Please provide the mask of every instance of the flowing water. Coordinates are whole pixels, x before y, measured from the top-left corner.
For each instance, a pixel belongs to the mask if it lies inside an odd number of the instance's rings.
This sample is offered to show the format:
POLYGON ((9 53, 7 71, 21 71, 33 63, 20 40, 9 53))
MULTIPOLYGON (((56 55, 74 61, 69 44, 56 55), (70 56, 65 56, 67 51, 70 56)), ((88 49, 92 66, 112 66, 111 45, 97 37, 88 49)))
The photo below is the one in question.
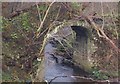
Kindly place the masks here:
MULTIPOLYGON (((80 83, 85 82, 87 82, 87 84, 98 84, 98 81, 96 81, 92 79, 90 74, 81 69, 79 65, 78 66, 74 64, 67 63, 67 64, 62 61, 65 59, 65 56, 60 56, 55 54, 56 49, 55 44, 53 44, 50 42, 48 42, 45 47, 44 53, 45 59, 45 73, 44 80, 48 82, 48 84, 56 84, 57 81, 57 83, 64 82, 69 82, 69 84, 75 84, 75 82, 80 82, 78 83, 82 82, 80 83)), ((73 57, 73 60, 77 61, 79 64, 80 62, 81 57, 82 58, 85 58, 87 61, 87 57, 89 53, 87 53, 89 49, 91 50, 91 48, 88 48, 89 44, 88 46, 88 35, 86 33, 87 30, 84 27, 83 29, 78 27, 77 28, 73 27, 73 31, 74 29, 74 28, 78 30, 74 30, 77 32, 76 37, 77 46, 74 46, 80 53, 77 54, 77 56, 73 57)), ((85 66, 86 62, 83 60, 85 59, 82 59, 81 61, 84 61, 83 63, 85 66)), ((108 84, 108 82, 104 82, 104 84, 108 84)))
MULTIPOLYGON (((45 48, 44 54, 45 56, 45 80, 51 83, 58 82, 68 82, 72 84, 74 83, 72 82, 90 82, 90 80, 85 80, 85 77, 88 77, 88 73, 76 66, 75 65, 62 63, 62 60, 66 58, 63 58, 66 56, 57 56, 54 54, 56 47, 55 49, 54 44, 52 44, 49 42, 48 42, 45 48)), ((81 42, 81 40, 86 41, 85 37, 83 36, 85 36, 84 32, 86 31, 81 30, 79 31, 84 31, 79 35, 75 35, 78 37, 76 38, 80 38, 77 36, 80 36, 84 38, 78 39, 82 44, 86 44, 86 42, 81 42), (82 33, 82 36, 81 35, 82 33)), ((71 31, 69 27, 69 30, 67 27, 63 29, 65 30, 61 32, 63 32, 67 31, 69 33, 71 31)), ((82 50, 83 48, 85 49, 87 48, 83 47, 82 50)), ((67 34, 66 32, 65 34, 67 34)), ((76 40, 77 42, 77 39, 76 40)))
MULTIPOLYGON (((50 54, 53 54, 55 50, 55 46, 54 48, 53 45, 49 43, 48 43, 45 48, 45 53, 44 51, 45 57, 45 80, 46 80, 51 83, 53 84, 55 82, 70 82, 68 83, 73 84, 73 82, 88 82, 91 80, 86 80, 83 78, 76 78, 75 76, 79 77, 83 77, 88 75, 89 74, 85 72, 79 68, 75 66, 70 66, 65 64, 59 63, 56 62, 56 59, 50 54)), ((59 57, 58 59, 59 61, 65 58, 62 58, 64 57, 58 56, 59 57)))

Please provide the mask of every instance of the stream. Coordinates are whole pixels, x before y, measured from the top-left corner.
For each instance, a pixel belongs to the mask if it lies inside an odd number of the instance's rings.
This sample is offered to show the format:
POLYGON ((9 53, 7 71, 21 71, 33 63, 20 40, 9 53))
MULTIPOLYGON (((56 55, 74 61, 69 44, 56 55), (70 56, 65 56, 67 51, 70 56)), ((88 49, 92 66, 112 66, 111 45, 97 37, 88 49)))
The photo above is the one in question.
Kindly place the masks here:
MULTIPOLYGON (((83 58, 87 60, 87 55, 91 53, 93 49, 92 50, 89 46, 93 44, 91 43, 92 44, 88 44, 90 43, 88 39, 88 35, 87 35, 88 33, 86 29, 84 27, 72 26, 72 31, 73 29, 76 33, 76 41, 77 45, 72 46, 79 51, 80 51, 80 53, 76 53, 77 55, 73 57, 71 54, 70 56, 68 57, 72 59, 65 58, 68 56, 64 55, 62 56, 58 54, 55 54, 55 52, 60 52, 55 50, 59 47, 54 46, 59 43, 56 43, 53 39, 52 42, 48 41, 46 45, 44 50, 45 62, 45 67, 44 72, 45 70, 44 76, 44 80, 49 84, 54 84, 64 82, 69 82, 69 84, 75 84, 76 82, 79 83, 83 83, 85 82, 89 84, 112 84, 107 80, 103 81, 99 80, 94 80, 88 72, 86 72, 82 69, 79 67, 81 66, 77 65, 81 63, 81 60, 85 66, 87 63, 88 62, 80 58, 83 58), (67 64, 65 60, 67 59, 67 64), (77 64, 75 64, 75 62, 76 60, 77 64), (86 52, 90 51, 89 52, 89 53, 86 52)), ((71 31, 69 27, 65 27, 63 30, 59 31, 60 35, 61 33, 60 34, 61 31, 64 38, 65 35, 69 35, 70 30, 71 31)), ((62 37, 62 36, 58 35, 59 36, 55 38, 57 38, 58 39, 62 37)), ((88 65, 90 65, 89 62, 88 65)), ((115 83, 113 84, 118 84, 116 83, 115 83)), ((57 36, 57 35, 56 35, 53 36, 57 36)), ((67 36, 66 38, 68 38, 67 36)))
MULTIPOLYGON (((62 63, 57 63, 56 60, 51 54, 53 54, 55 50, 55 46, 54 48, 53 45, 54 44, 48 43, 45 48, 44 55, 45 53, 45 79, 48 83, 49 81, 49 84, 54 84, 56 82, 69 82, 69 84, 74 84, 74 82, 90 82, 90 80, 85 80, 84 77, 85 77, 89 74, 88 73, 75 66, 70 66, 66 64, 62 63), (81 77, 82 78, 77 78, 77 77, 81 77)), ((60 58, 56 58, 60 61, 65 58, 58 56, 56 56, 60 58)))

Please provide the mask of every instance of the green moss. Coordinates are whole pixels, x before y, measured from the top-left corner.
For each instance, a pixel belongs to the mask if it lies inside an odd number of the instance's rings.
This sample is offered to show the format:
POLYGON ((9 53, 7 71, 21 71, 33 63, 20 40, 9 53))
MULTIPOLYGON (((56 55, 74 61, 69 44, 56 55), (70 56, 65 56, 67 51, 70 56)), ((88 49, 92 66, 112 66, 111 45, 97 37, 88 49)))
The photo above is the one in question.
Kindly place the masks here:
POLYGON ((2 72, 2 81, 7 81, 5 82, 9 81, 13 81, 12 80, 11 74, 4 72, 2 72))
POLYGON ((93 67, 92 70, 93 68, 92 74, 94 78, 101 80, 107 80, 109 77, 109 75, 100 71, 97 67, 93 67))
POLYGON ((21 16, 21 22, 24 30, 28 31, 30 28, 29 15, 28 13, 23 13, 21 16))
POLYGON ((80 10, 81 4, 79 3, 74 2, 72 3, 71 4, 72 8, 74 9, 78 9, 79 8, 80 10))

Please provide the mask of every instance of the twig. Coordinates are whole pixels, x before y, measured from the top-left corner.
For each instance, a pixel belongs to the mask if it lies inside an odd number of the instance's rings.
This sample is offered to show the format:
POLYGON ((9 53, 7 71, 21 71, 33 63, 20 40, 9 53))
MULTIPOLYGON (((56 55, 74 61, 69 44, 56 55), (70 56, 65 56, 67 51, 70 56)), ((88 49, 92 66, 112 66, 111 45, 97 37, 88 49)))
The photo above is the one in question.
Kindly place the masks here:
MULTIPOLYGON (((40 26, 37 31, 37 39, 39 37, 40 31, 47 16, 50 9, 53 4, 54 4, 55 0, 52 2, 51 3, 48 8, 42 22, 41 22, 40 26)), ((45 34, 44 38, 41 50, 40 51, 39 55, 40 57, 43 51, 48 38, 47 37, 45 34)), ((47 35, 50 30, 50 28, 49 28, 47 33, 47 35)), ((48 30, 46 28, 46 30, 44 32, 48 30)))
POLYGON ((61 6, 60 6, 58 10, 58 12, 56 16, 55 21, 56 21, 58 17, 60 12, 61 6))
POLYGON ((66 76, 57 76, 53 78, 53 79, 52 78, 48 84, 51 84, 54 79, 55 81, 56 78, 63 77, 68 77, 66 76))
MULTIPOLYGON (((117 26, 115 22, 114 20, 113 22, 113 18, 111 18, 113 23, 115 27, 115 29, 117 40, 119 38, 117 30, 117 26)), ((110 9, 110 8, 107 3, 107 6, 111 14, 111 17, 113 17, 112 9, 110 9)), ((113 9, 113 11, 114 11, 114 10, 113 9)))
POLYGON ((90 22, 93 27, 97 32, 99 36, 100 37, 104 38, 109 42, 111 47, 115 49, 115 51, 120 52, 120 50, 118 48, 111 39, 109 39, 102 29, 96 25, 94 21, 89 17, 87 16, 83 16, 86 20, 87 22, 88 20, 89 24, 90 22), (101 34, 100 35, 100 33, 101 33, 101 34))
POLYGON ((46 35, 44 36, 43 44, 42 44, 42 47, 40 51, 39 56, 42 54, 43 50, 44 50, 45 44, 46 44, 47 40, 48 39, 47 36, 46 36, 50 32, 51 29, 53 24, 50 25, 50 27, 47 28, 39 36, 43 35, 47 31, 46 35), (48 30, 48 31, 47 30, 48 30))
POLYGON ((62 42, 56 39, 61 45, 65 50, 65 51, 69 57, 71 57, 69 53, 66 49, 65 47, 62 43, 62 42))
POLYGON ((54 4, 55 0, 52 2, 51 3, 48 8, 43 19, 43 22, 42 20, 40 26, 37 30, 37 38, 39 36, 42 26, 43 28, 43 23, 44 23, 49 11, 52 5, 54 4))
POLYGON ((36 4, 36 5, 38 12, 40 22, 42 22, 42 19, 40 13, 38 4, 36 4))
POLYGON ((100 38, 101 37, 105 37, 99 33, 103 30, 100 28, 98 28, 98 27, 95 23, 90 17, 86 17, 87 21, 89 21, 94 28, 97 32, 100 38))
POLYGON ((60 6, 57 14, 54 22, 50 24, 50 26, 45 29, 39 36, 39 37, 43 35, 49 28, 50 31, 51 27, 54 27, 52 26, 57 19, 58 18, 61 6, 60 6))
POLYGON ((102 30, 104 28, 105 22, 104 13, 103 6, 103 2, 101 0, 101 8, 103 19, 102 30))
POLYGON ((109 83, 111 81, 107 80, 100 80, 102 81, 98 80, 94 80, 93 78, 89 78, 78 76, 70 76, 73 78, 77 78, 81 79, 88 80, 92 82, 97 82, 95 83, 102 82, 108 82, 109 83))

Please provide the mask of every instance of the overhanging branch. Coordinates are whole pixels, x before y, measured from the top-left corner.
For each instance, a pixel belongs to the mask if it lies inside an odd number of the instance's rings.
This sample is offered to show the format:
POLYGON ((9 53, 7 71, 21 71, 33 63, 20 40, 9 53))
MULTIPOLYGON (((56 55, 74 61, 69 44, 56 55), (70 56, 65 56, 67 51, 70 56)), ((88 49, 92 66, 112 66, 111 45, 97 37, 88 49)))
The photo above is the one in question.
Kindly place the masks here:
POLYGON ((104 33, 103 29, 96 25, 92 18, 88 16, 82 16, 91 26, 92 24, 92 26, 97 32, 98 36, 104 38, 109 44, 116 52, 120 52, 119 48, 118 48, 112 40, 104 33))

